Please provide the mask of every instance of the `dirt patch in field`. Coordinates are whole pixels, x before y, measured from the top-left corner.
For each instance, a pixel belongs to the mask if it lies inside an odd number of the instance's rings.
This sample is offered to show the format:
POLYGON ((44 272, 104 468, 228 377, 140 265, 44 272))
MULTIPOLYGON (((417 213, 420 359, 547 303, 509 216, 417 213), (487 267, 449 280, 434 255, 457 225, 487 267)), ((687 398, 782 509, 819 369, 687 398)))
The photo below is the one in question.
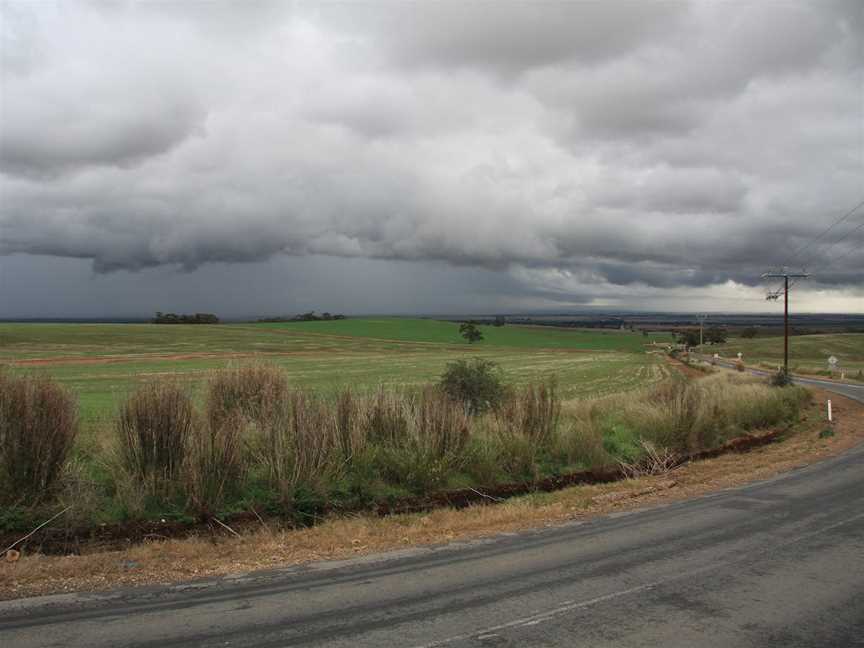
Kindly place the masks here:
POLYGON ((117 356, 69 357, 57 357, 17 360, 8 363, 17 366, 89 365, 100 365, 118 363, 127 363, 139 361, 170 361, 203 360, 213 359, 218 360, 227 360, 248 359, 265 360, 272 357, 290 357, 301 356, 315 357, 320 356, 321 350, 312 351, 304 350, 296 351, 217 353, 204 352, 172 354, 137 355, 133 354, 117 356))
POLYGON ((333 518, 311 528, 285 531, 268 528, 259 521, 242 532, 242 538, 212 536, 162 541, 157 539, 123 550, 64 556, 31 555, 25 551, 17 562, 0 562, 0 598, 6 599, 57 592, 104 589, 120 585, 174 582, 389 550, 412 545, 431 545, 583 519, 615 511, 638 508, 655 503, 680 500, 769 477, 840 453, 864 441, 864 405, 821 390, 814 390, 817 405, 810 409, 800 430, 785 441, 762 446, 745 454, 734 453, 703 461, 688 463, 662 475, 610 483, 571 487, 552 493, 531 494, 491 506, 471 506, 461 509, 443 508, 427 513, 402 514, 383 517, 372 515, 333 518), (829 396, 832 400, 835 418, 834 436, 821 439, 819 433, 827 427, 822 409, 829 396))
POLYGON ((666 356, 667 362, 676 370, 690 380, 705 377, 706 373, 687 364, 676 358, 666 356))

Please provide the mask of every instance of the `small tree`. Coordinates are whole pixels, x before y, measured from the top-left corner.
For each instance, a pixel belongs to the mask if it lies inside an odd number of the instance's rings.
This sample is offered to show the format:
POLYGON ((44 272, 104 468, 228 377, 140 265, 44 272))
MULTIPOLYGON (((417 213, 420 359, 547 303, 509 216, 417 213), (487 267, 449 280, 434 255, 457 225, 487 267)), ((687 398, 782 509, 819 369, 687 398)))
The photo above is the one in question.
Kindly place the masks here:
POLYGON ((727 331, 723 328, 714 326, 709 328, 705 332, 704 341, 713 344, 724 344, 727 340, 727 331))
POLYGON ((502 402, 506 391, 501 378, 501 373, 497 364, 491 361, 478 358, 471 360, 460 360, 448 363, 439 381, 438 386, 450 399, 463 403, 471 414, 478 414, 496 407, 502 402))
POLYGON ((769 381, 771 385, 778 387, 785 387, 792 384, 792 379, 784 368, 780 368, 776 373, 772 375, 769 381))
POLYGON ((471 344, 483 340, 483 333, 472 323, 463 323, 459 329, 459 334, 471 344))
POLYGON ((688 347, 694 347, 699 345, 700 341, 700 336, 698 330, 683 330, 678 335, 678 342, 688 347))
POLYGON ((744 329, 740 332, 740 337, 750 339, 755 338, 758 334, 758 328, 750 326, 744 329))

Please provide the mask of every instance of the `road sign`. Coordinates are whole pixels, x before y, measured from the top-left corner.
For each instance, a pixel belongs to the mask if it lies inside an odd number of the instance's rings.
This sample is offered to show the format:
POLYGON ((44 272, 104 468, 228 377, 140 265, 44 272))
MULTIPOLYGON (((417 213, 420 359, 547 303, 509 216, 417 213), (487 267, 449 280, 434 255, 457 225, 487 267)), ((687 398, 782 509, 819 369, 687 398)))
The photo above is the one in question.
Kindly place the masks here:
POLYGON ((833 355, 828 358, 828 361, 829 367, 833 369, 838 363, 838 359, 834 356, 833 355))

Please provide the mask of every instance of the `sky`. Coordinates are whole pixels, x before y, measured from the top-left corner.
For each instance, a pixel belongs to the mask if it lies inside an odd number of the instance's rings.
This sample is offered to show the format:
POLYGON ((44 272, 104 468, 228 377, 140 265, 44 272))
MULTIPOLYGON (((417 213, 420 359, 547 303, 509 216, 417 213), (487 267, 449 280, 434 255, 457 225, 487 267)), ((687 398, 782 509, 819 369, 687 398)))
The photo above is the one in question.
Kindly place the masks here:
POLYGON ((358 2, 63 2, 2 0, 0 18, 0 317, 102 317, 147 315, 155 311, 214 312, 225 317, 289 314, 310 310, 353 313, 473 313, 604 310, 781 312, 780 302, 766 302, 762 273, 785 266, 814 273, 793 288, 796 311, 864 313, 864 207, 843 218, 864 196, 864 4, 857 0, 784 1, 358 2))

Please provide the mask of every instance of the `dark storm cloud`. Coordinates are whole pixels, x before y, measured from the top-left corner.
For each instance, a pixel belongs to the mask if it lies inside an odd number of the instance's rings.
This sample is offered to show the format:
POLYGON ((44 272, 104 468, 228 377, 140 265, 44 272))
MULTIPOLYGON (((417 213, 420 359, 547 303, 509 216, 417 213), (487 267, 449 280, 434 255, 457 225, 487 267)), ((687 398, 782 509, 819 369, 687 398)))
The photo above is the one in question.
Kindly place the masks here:
POLYGON ((703 2, 455 3, 333 5, 273 3, 139 4, 42 4, 6 2, 2 6, 2 93, 0 107, 0 254, 48 255, 89 260, 97 273, 167 267, 192 272, 208 264, 257 263, 283 256, 429 262, 492 270, 508 280, 494 287, 500 296, 586 303, 611 293, 631 298, 730 285, 757 286, 763 269, 786 262, 819 268, 822 285, 841 291, 861 283, 863 231, 851 232, 864 216, 859 214, 798 258, 788 256, 864 195, 864 6, 857 2, 728 4, 703 2))

